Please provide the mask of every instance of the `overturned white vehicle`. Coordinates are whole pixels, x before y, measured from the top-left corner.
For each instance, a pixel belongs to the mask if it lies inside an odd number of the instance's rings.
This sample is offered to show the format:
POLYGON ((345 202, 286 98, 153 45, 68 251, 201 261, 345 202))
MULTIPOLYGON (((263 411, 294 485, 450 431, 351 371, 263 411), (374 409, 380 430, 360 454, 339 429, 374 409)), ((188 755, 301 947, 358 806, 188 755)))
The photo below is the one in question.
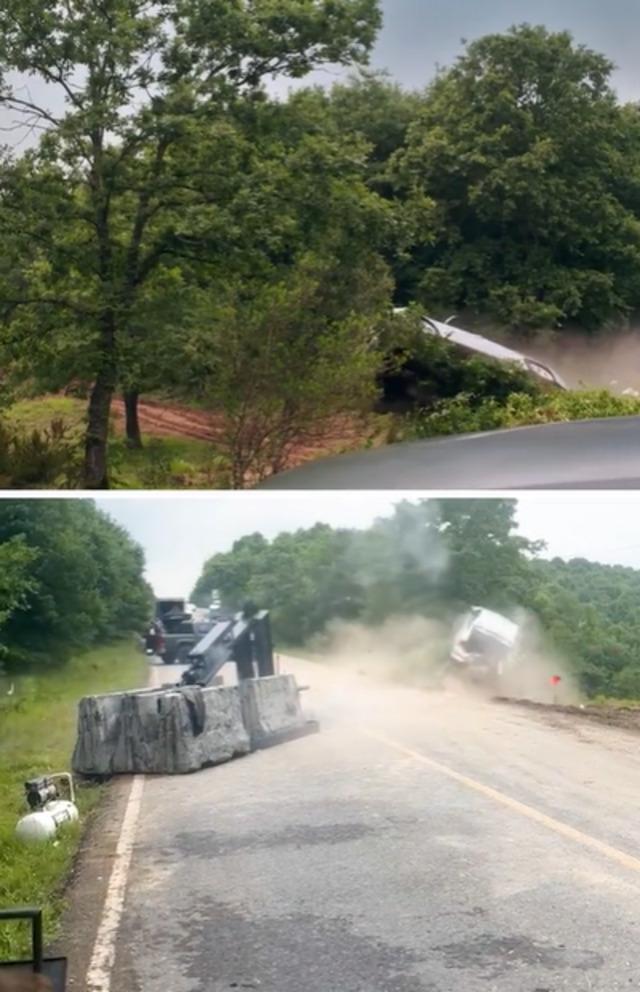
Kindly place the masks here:
MULTIPOLYGON (((426 335, 440 338, 458 350, 461 354, 473 355, 516 367, 527 373, 542 387, 563 391, 567 390, 567 384, 556 371, 534 358, 507 347, 481 335, 452 325, 453 317, 444 323, 424 315, 421 319, 422 329, 426 335)), ((394 313, 401 314, 407 311, 403 308, 396 308, 394 313)))
POLYGON ((462 618, 456 628, 450 655, 451 669, 468 679, 498 689, 502 679, 516 664, 521 637, 521 628, 515 623, 502 615, 480 607, 472 607, 470 611, 462 618))

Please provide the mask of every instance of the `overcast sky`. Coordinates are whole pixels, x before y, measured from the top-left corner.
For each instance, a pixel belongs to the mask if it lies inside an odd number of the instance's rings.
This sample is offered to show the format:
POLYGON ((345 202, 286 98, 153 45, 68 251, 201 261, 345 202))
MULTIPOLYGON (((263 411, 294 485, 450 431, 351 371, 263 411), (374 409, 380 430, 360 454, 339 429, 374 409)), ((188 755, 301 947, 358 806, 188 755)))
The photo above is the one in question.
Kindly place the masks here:
MULTIPOLYGON (((392 77, 408 87, 423 88, 433 77, 436 67, 450 65, 463 48, 462 39, 471 40, 491 32, 504 31, 514 24, 526 22, 545 25, 552 30, 570 30, 576 40, 607 55, 617 66, 613 82, 623 100, 640 100, 640 61, 637 56, 638 40, 640 36, 640 0, 527 0, 382 0, 384 23, 372 60, 373 67, 388 70, 392 77)), ((21 132, 5 132, 1 141, 23 148, 33 143, 34 136, 27 137, 21 132)), ((300 84, 305 86, 309 81, 329 83, 341 74, 336 70, 324 69, 300 84)), ((44 85, 33 79, 28 85, 28 96, 37 101, 43 100, 44 85)), ((44 98, 48 108, 57 114, 62 108, 62 103, 52 92, 44 98)), ((7 126, 15 120, 15 116, 0 109, 0 126, 7 126)), ((282 78, 272 88, 284 95, 292 84, 282 78)))
POLYGON ((461 50, 461 38, 472 39, 487 33, 507 30, 511 25, 526 22, 545 25, 552 30, 570 30, 577 40, 604 53, 617 64, 616 85, 624 99, 640 98, 640 75, 638 56, 638 39, 640 35, 640 3, 635 0, 481 0, 383 0, 385 27, 380 37, 375 57, 376 65, 389 68, 393 75, 409 86, 422 86, 432 76, 435 65, 449 65, 461 50))
MULTIPOLYGON (((637 52, 640 33, 640 2, 635 0, 554 0, 382 0, 384 23, 372 61, 376 68, 387 69, 393 77, 408 87, 421 88, 433 77, 436 67, 450 65, 463 49, 461 39, 471 40, 488 33, 506 31, 511 25, 523 23, 543 24, 552 30, 569 30, 577 41, 603 53, 618 66, 613 83, 623 100, 640 99, 640 72, 637 52)), ((319 81, 329 80, 337 74, 325 71, 313 77, 319 81)), ((288 84, 282 82, 277 89, 285 92, 288 84)))
MULTIPOLYGON (((379 516, 388 515, 404 495, 396 493, 256 493, 246 492, 182 496, 112 495, 96 498, 96 504, 124 526, 146 552, 148 577, 158 596, 189 596, 205 560, 215 553, 227 551, 238 537, 259 531, 270 539, 282 532, 309 527, 321 520, 335 527, 367 527, 379 516)), ((640 493, 602 494, 568 494, 538 494, 521 498, 519 504, 520 531, 529 538, 545 540, 549 546, 548 554, 567 558, 582 557, 613 564, 619 563, 640 568, 640 493)), ((406 498, 416 500, 416 493, 409 493, 406 498)))

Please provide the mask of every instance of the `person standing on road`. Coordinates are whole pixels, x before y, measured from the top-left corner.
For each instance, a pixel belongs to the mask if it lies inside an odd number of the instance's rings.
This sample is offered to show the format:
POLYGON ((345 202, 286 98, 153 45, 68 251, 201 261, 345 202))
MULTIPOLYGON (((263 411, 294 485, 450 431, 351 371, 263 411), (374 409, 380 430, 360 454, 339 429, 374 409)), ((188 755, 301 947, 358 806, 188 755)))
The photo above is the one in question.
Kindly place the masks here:
POLYGON ((145 641, 147 651, 158 656, 162 656, 164 649, 164 628, 160 620, 156 619, 150 625, 148 629, 145 641))

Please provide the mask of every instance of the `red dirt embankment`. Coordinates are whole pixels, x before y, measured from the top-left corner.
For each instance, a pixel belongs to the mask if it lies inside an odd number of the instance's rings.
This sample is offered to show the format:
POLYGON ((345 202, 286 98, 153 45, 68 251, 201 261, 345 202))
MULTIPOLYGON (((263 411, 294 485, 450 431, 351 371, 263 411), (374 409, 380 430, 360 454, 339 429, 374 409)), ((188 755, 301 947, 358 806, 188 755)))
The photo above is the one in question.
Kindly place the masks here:
MULTIPOLYGON (((225 421, 223 415, 196 410, 158 401, 146 400, 139 402, 138 415, 142 435, 186 437, 215 444, 225 435, 225 421)), ((345 416, 333 418, 314 431, 314 436, 301 440, 292 450, 287 467, 291 468, 328 453, 361 447, 371 435, 371 426, 356 418, 345 416)), ((122 399, 113 399, 112 412, 116 427, 120 431, 124 431, 125 408, 122 399)))
MULTIPOLYGON (((206 412, 185 408, 175 405, 146 400, 138 404, 138 418, 143 435, 186 437, 204 441, 215 442, 221 435, 224 426, 222 418, 214 416, 206 412)), ((125 411, 122 399, 113 399, 112 412, 117 428, 124 430, 125 411)))
POLYGON ((511 699, 504 697, 496 697, 494 703, 520 707, 550 715, 556 714, 571 717, 585 721, 591 721, 608 726, 640 733, 640 708, 609 705, 564 706, 539 703, 528 700, 511 699))

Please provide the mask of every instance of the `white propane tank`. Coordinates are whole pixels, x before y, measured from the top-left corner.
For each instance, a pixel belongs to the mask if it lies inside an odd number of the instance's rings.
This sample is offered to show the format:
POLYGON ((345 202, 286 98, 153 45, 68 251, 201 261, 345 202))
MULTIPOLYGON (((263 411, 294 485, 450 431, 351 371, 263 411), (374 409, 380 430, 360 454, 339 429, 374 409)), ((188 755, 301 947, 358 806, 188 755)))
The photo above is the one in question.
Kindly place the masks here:
POLYGON ((79 817, 78 810, 74 803, 68 800, 51 800, 42 810, 30 813, 20 819, 16 827, 16 837, 26 843, 35 843, 42 842, 52 839, 56 834, 58 829, 65 824, 76 822, 79 817))

